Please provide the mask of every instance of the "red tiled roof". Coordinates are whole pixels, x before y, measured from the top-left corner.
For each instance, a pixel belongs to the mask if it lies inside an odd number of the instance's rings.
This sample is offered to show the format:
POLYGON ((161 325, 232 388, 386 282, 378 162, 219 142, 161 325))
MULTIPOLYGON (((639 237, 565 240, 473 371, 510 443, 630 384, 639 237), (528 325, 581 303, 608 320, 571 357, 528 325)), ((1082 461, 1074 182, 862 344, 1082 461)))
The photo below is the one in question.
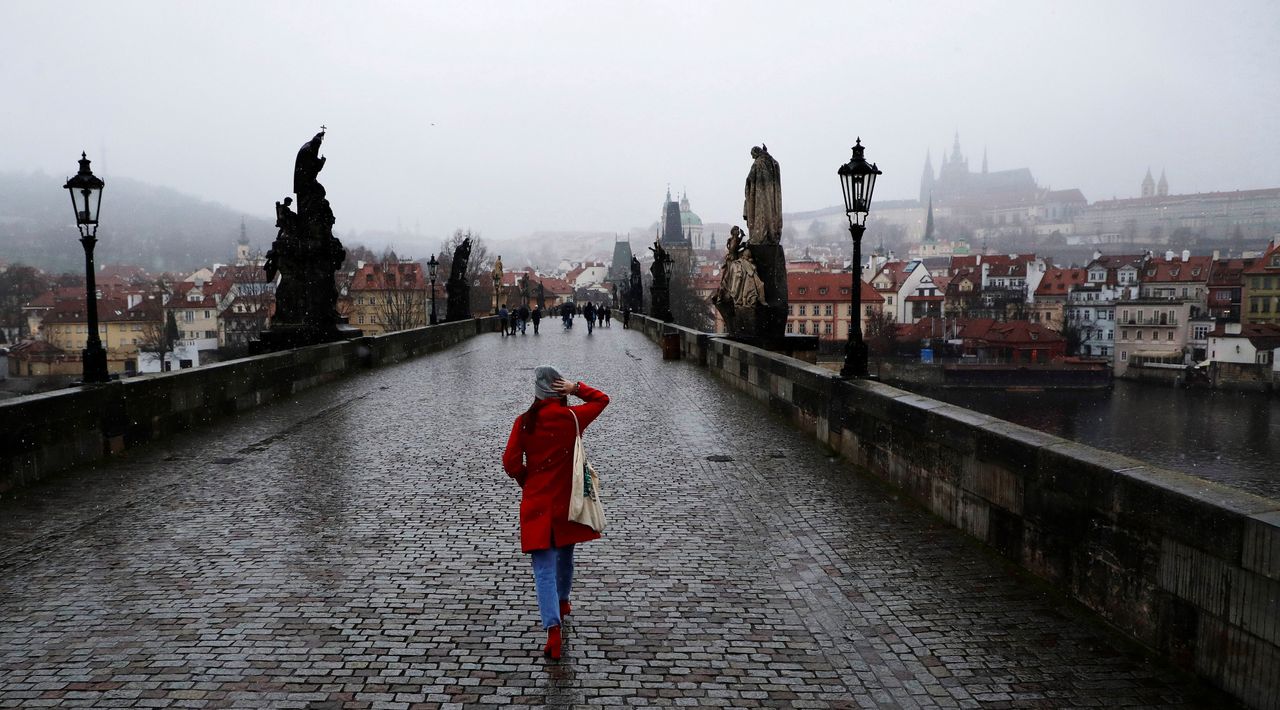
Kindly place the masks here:
POLYGON ((1188 283, 1207 282, 1210 275, 1212 258, 1208 256, 1192 256, 1185 262, 1179 259, 1167 260, 1162 258, 1150 260, 1140 272, 1140 280, 1144 283, 1156 282, 1161 283, 1169 282, 1188 283))
POLYGON ((1254 263, 1254 259, 1239 259, 1221 259, 1214 262, 1211 268, 1211 274, 1207 286, 1220 288, 1227 287, 1243 287, 1243 272, 1254 263))
MULTIPOLYGON (((852 274, 836 272, 793 272, 787 275, 788 289, 788 302, 843 302, 849 299, 852 274)), ((885 300, 868 282, 861 282, 861 299, 863 303, 881 303, 885 300)))
POLYGON ((365 264, 354 273, 349 289, 353 291, 384 290, 391 288, 408 288, 414 290, 428 290, 428 285, 422 265, 417 262, 401 262, 394 264, 384 264, 379 261, 365 264))
POLYGON ((1209 335, 1211 337, 1238 337, 1247 338, 1258 350, 1270 350, 1280 347, 1280 324, 1262 323, 1240 324, 1241 332, 1237 334, 1229 334, 1225 333, 1226 323, 1219 323, 1209 335))
POLYGON ((1243 273, 1252 275, 1257 274, 1263 275, 1280 273, 1280 267, 1270 266, 1272 256, 1280 254, 1280 244, 1273 243, 1264 254, 1261 258, 1259 258, 1250 266, 1245 269, 1243 273))
POLYGON ((1075 287, 1086 283, 1088 271, 1084 268, 1052 268, 1046 270, 1045 274, 1035 292, 1035 296, 1043 296, 1066 295, 1075 287))

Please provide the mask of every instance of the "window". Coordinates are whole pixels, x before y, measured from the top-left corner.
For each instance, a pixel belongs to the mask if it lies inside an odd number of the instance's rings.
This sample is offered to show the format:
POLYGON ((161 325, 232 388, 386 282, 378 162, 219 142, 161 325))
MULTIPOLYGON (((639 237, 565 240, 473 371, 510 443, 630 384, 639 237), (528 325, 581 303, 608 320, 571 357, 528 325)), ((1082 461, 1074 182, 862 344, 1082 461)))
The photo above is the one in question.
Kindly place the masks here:
POLYGON ((818 291, 819 295, 826 295, 828 291, 828 287, 819 287, 818 291))
POLYGON ((794 315, 795 309, 795 308, 794 304, 789 304, 788 307, 788 316, 794 315))
POLYGON ((802 316, 806 315, 807 307, 803 304, 799 306, 799 310, 798 315, 802 316))
POLYGON ((1136 340, 1140 341, 1143 340, 1143 331, 1139 330, 1136 333, 1136 340))
POLYGON ((786 332, 788 333, 792 333, 793 331, 793 324, 789 321, 786 325, 786 332))
POLYGON ((798 293, 803 295, 803 294, 807 293, 807 287, 801 286, 802 287, 798 287, 798 293))
POLYGON ((372 306, 376 305, 376 298, 371 296, 368 300, 368 305, 372 306))
POLYGON ((824 334, 828 335, 832 335, 832 325, 830 322, 826 322, 823 326, 823 330, 824 334))
POLYGON ((365 322, 365 316, 361 315, 359 316, 358 317, 358 324, 364 324, 365 322))
POLYGON ((1169 331, 1167 334, 1167 341, 1173 341, 1174 339, 1174 335, 1173 331, 1169 331))
POLYGON ((799 327, 798 332, 801 334, 807 334, 807 321, 799 321, 799 327))
POLYGON ((833 304, 826 304, 824 308, 824 316, 833 316, 833 304))
POLYGON ((1121 351, 1120 353, 1120 357, 1121 361, 1127 361, 1128 357, 1128 352, 1126 351, 1121 351))

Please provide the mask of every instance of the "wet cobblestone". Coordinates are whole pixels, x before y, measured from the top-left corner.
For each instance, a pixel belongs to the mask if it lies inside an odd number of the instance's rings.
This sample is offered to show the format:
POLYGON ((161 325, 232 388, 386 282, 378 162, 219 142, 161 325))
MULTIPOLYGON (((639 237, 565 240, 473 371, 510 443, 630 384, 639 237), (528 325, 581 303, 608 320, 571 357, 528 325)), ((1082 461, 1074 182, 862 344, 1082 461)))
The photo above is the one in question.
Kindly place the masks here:
POLYGON ((540 336, 481 336, 446 352, 361 375, 230 421, 34 487, 0 506, 0 707, 393 708, 632 706, 832 708, 921 707, 1222 707, 1231 705, 1187 676, 1149 659, 1056 594, 847 466, 690 363, 664 363, 655 345, 616 324, 591 336, 548 321, 540 336), (609 393, 613 402, 587 435, 588 452, 603 474, 610 525, 604 540, 581 547, 564 660, 544 661, 528 560, 518 551, 517 490, 498 463, 512 418, 531 401, 531 368, 546 362, 609 393))

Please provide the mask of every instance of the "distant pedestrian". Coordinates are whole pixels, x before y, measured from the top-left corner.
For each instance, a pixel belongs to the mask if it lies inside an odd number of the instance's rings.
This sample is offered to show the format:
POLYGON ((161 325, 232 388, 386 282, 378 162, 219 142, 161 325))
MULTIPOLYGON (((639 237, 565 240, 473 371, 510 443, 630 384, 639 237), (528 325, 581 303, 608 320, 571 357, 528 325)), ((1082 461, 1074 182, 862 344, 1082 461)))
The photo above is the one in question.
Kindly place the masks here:
POLYGON ((608 328, 610 326, 611 318, 611 309, 606 306, 602 306, 601 313, 603 320, 604 327, 608 328))
POLYGON ((629 322, 631 313, 631 309, 629 305, 624 305, 622 311, 623 325, 624 329, 629 329, 629 322))
POLYGON ((574 545, 601 537, 591 527, 569 520, 575 440, 600 414, 610 401, 607 395, 580 382, 570 384, 554 367, 542 366, 535 369, 535 400, 528 410, 515 419, 503 457, 504 470, 521 486, 520 520, 522 552, 530 554, 541 621, 547 632, 544 654, 554 659, 561 657, 562 640, 561 627, 563 619, 572 612, 570 600, 574 568, 574 545), (585 403, 568 407, 568 395, 580 397, 585 403))
POLYGON ((583 313, 585 319, 587 323, 588 333, 592 334, 596 320, 596 309, 592 303, 588 302, 584 308, 583 313))
POLYGON ((530 315, 535 335, 539 335, 539 326, 542 315, 541 307, 535 307, 530 315))
POLYGON ((505 304, 502 304, 498 312, 499 323, 502 330, 502 336, 505 337, 508 335, 508 327, 509 313, 505 304))
POLYGON ((531 313, 527 305, 522 304, 517 311, 517 320, 520 332, 524 336, 526 333, 527 322, 531 313))

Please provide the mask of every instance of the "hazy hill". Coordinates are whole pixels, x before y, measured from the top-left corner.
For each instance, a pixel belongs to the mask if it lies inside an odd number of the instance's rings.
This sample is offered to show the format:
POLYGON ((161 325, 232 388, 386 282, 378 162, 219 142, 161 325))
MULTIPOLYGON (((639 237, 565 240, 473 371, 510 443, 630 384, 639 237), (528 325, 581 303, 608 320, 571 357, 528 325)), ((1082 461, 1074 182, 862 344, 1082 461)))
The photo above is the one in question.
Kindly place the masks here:
MULTIPOLYGON (((102 201, 102 219, 95 256, 98 263, 134 263, 154 272, 188 270, 213 262, 226 262, 233 259, 242 217, 245 221, 247 235, 254 249, 267 249, 276 233, 272 224, 216 203, 122 177, 110 177, 102 201)), ((41 173, 0 173, 0 260, 30 264, 53 272, 83 270, 83 251, 79 243, 69 196, 62 187, 66 176, 51 176, 41 173)))

